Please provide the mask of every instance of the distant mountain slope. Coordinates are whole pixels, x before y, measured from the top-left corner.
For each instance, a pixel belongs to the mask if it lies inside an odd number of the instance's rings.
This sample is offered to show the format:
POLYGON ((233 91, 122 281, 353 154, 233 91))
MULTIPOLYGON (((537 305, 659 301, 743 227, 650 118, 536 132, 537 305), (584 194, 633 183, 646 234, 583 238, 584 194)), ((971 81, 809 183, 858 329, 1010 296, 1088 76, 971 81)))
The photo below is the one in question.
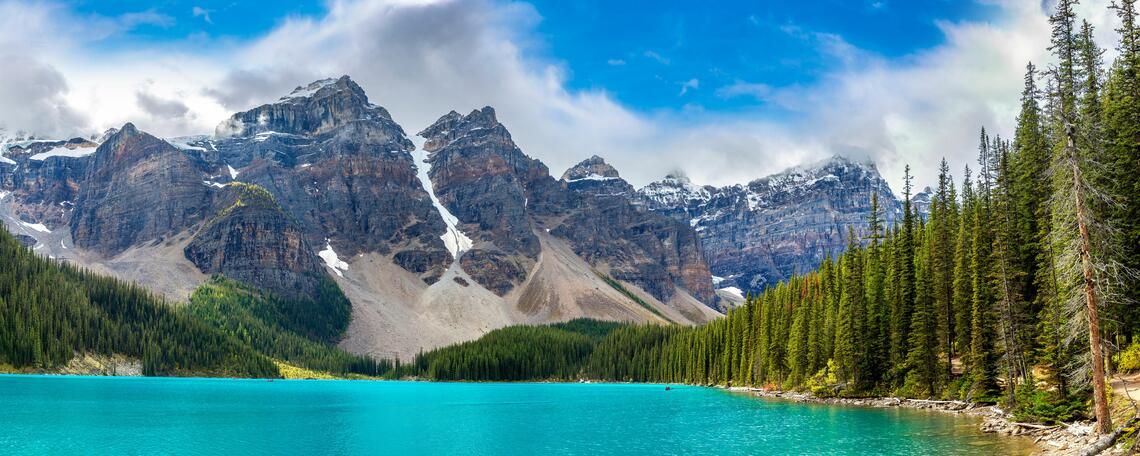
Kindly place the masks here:
POLYGON ((877 194, 886 220, 890 223, 901 211, 901 206, 873 164, 862 163, 838 156, 814 164, 795 168, 742 185, 724 187, 696 186, 683 176, 672 175, 638 190, 635 198, 649 209, 687 223, 698 233, 718 288, 738 291, 759 290, 791 277, 794 273, 812 270, 826 257, 838 255, 845 247, 848 226, 862 234, 869 214, 872 194, 877 194))

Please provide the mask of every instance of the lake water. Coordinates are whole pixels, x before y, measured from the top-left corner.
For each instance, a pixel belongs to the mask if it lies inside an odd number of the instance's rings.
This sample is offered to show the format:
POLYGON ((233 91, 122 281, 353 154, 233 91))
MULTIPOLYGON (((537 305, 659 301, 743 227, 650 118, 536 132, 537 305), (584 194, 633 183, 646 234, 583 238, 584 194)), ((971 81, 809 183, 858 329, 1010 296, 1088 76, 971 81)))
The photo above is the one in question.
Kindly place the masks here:
POLYGON ((1021 454, 1030 449, 1025 441, 980 434, 975 420, 910 410, 848 408, 769 401, 709 388, 675 387, 669 392, 659 385, 591 384, 520 384, 318 381, 83 377, 0 375, 0 454, 290 454, 313 455, 431 454, 435 455, 666 454, 1021 454))

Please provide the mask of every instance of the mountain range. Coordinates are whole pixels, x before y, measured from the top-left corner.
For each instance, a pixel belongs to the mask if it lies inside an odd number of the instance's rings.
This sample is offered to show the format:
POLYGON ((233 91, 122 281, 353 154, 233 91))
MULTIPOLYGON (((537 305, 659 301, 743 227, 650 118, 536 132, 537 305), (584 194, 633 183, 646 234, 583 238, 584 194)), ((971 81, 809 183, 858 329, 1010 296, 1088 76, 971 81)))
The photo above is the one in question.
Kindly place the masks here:
POLYGON ((493 108, 448 113, 416 134, 424 142, 420 150, 387 110, 371 102, 361 87, 346 76, 303 85, 274 102, 231 115, 209 135, 163 139, 128 124, 97 136, 64 140, 6 137, 0 140, 0 217, 7 228, 36 253, 141 284, 178 304, 215 274, 294 300, 319 302, 337 287, 352 304, 351 318, 338 346, 355 354, 408 359, 419 351, 472 339, 501 326, 571 320, 578 317, 639 322, 698 324, 717 318, 748 294, 772 285, 843 251, 849 229, 864 230, 872 194, 877 194, 888 223, 901 213, 901 205, 872 164, 836 157, 736 186, 697 186, 682 175, 672 175, 637 190, 601 157, 591 156, 555 178, 545 164, 520 150, 493 108))

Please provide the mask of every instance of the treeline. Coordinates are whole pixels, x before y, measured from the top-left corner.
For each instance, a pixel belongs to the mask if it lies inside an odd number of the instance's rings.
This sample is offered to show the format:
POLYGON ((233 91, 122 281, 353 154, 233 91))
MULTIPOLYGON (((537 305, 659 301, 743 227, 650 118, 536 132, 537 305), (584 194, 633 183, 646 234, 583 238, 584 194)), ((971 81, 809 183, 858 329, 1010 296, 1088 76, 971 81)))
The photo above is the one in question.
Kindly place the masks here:
POLYGON ((394 373, 395 362, 350 354, 335 347, 334 342, 339 340, 347 324, 350 310, 349 304, 334 282, 326 279, 316 300, 296 300, 286 299, 220 276, 214 276, 194 292, 184 311, 189 315, 232 336, 256 350, 271 357, 307 368, 339 375, 359 374, 369 376, 382 376, 394 373))
POLYGON ((141 288, 36 256, 4 230, 0 230, 0 313, 0 362, 17 368, 36 369, 52 369, 66 363, 78 354, 121 354, 140 359, 145 375, 186 375, 274 377, 279 375, 277 368, 269 359, 235 339, 171 307, 141 288))
POLYGON ((415 376, 436 380, 508 381, 537 380, 574 380, 580 378, 584 364, 590 356, 598 342, 620 327, 620 323, 583 319, 543 326, 516 326, 493 330, 477 340, 449 346, 416 356, 412 364, 400 369, 400 376, 415 376))

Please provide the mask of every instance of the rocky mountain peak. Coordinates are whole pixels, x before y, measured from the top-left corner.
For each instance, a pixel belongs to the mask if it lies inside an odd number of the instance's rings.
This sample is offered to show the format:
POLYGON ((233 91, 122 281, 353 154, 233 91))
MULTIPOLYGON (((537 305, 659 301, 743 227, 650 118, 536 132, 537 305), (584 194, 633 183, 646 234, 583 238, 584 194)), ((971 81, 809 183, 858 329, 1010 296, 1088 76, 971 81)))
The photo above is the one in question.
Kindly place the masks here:
POLYGON ((346 75, 336 79, 322 79, 297 88, 274 103, 264 105, 235 114, 218 125, 215 130, 215 136, 219 138, 254 136, 260 134, 289 134, 307 136, 317 136, 326 134, 343 126, 364 122, 378 122, 399 129, 385 109, 369 102, 364 90, 346 75))
POLYGON ((566 171, 560 178, 565 181, 570 181, 582 179, 620 178, 618 171, 612 166, 605 162, 605 160, 597 155, 594 155, 589 158, 580 162, 566 171))
POLYGON ((710 187, 704 187, 693 184, 686 175, 678 171, 670 173, 661 181, 653 182, 639 190, 640 198, 643 202, 648 204, 651 209, 656 210, 673 209, 685 213, 686 209, 690 212, 698 206, 707 202, 711 195, 710 187))
POLYGON ((133 123, 127 122, 114 134, 112 136, 118 135, 124 137, 130 137, 139 135, 140 133, 133 123))
POLYGON ((494 108, 486 106, 481 109, 475 110, 465 116, 459 114, 453 110, 443 116, 430 126, 417 134, 426 139, 424 149, 428 152, 434 152, 458 140, 469 137, 474 143, 484 138, 496 139, 500 142, 505 143, 510 141, 509 131, 498 122, 494 108))
POLYGON ((565 183, 568 189, 599 196, 630 195, 634 193, 634 188, 627 182, 621 178, 617 170, 612 166, 605 162, 603 158, 594 155, 567 170, 560 179, 565 183))
POLYGON ((930 214, 934 194, 934 190, 930 186, 926 186, 923 190, 911 196, 911 202, 916 214, 924 220, 928 218, 930 214))
POLYGON ((278 102, 283 102, 302 101, 308 99, 316 99, 328 97, 336 94, 340 92, 349 92, 353 95, 359 97, 367 98, 363 89, 348 76, 348 75, 344 75, 338 78, 328 78, 315 81, 303 86, 298 86, 289 94, 280 98, 278 102))
POLYGON ((136 162, 150 155, 162 154, 177 150, 165 141, 139 130, 133 124, 128 122, 104 140, 95 151, 95 161, 92 170, 98 170, 104 168, 113 163, 122 163, 126 166, 132 166, 136 162))
POLYGON ((93 137, 94 142, 101 144, 105 142, 114 135, 119 132, 119 129, 113 127, 108 129, 101 134, 94 138, 93 137))

